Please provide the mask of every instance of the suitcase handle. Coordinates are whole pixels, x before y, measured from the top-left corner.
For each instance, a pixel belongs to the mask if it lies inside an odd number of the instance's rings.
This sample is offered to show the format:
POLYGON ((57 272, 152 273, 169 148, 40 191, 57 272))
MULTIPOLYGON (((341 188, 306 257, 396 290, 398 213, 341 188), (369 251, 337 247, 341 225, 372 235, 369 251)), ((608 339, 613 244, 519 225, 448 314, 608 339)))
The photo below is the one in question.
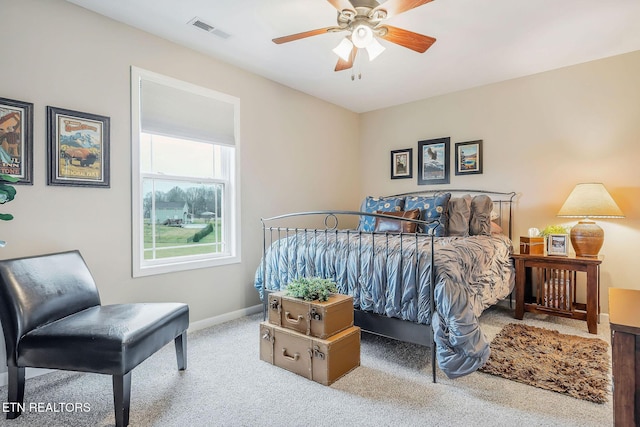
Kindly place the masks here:
POLYGON ((293 323, 298 323, 304 319, 304 316, 302 315, 298 315, 298 318, 296 319, 292 317, 290 312, 286 311, 285 314, 285 318, 288 322, 293 323))
POLYGON ((300 355, 299 353, 296 353, 292 356, 290 356, 286 354, 287 350, 286 348, 282 348, 282 351, 283 357, 292 361, 296 361, 299 359, 300 355))

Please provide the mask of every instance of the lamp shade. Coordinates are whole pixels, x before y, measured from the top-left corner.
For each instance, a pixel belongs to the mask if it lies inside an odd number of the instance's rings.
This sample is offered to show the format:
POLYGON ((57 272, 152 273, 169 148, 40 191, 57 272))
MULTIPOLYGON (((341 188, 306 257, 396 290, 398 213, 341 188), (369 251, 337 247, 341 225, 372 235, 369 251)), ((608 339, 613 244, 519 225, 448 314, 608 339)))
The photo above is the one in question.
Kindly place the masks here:
POLYGON ((623 213, 608 192, 602 183, 582 183, 576 185, 557 214, 558 217, 567 217, 580 218, 584 217, 597 218, 624 218, 623 213))
POLYGON ((353 43, 347 38, 343 38, 339 45, 333 49, 333 52, 345 61, 349 61, 353 47, 353 43))
POLYGON ((577 256, 590 257, 597 257, 604 240, 604 231, 596 224, 587 218, 623 218, 624 215, 602 183, 583 183, 576 185, 557 214, 560 217, 576 217, 584 219, 571 228, 570 236, 572 244, 577 256))
POLYGON ((374 38, 369 44, 366 48, 367 52, 368 52, 369 60, 372 61, 378 56, 385 50, 385 47, 383 46, 374 38))
POLYGON ((352 41, 354 45, 358 48, 366 48, 370 44, 374 37, 372 29, 368 25, 360 24, 353 30, 352 35, 352 41))

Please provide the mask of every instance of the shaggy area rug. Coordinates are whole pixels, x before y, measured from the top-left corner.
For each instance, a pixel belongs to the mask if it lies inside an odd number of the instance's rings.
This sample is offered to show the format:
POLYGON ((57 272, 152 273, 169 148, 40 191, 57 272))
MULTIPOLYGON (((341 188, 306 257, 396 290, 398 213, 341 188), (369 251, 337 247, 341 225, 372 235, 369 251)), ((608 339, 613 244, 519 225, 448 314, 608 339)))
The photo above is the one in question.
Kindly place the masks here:
POLYGON ((609 380, 608 373, 609 368, 608 343, 598 338, 585 338, 572 335, 561 334, 557 331, 520 324, 510 323, 502 329, 490 344, 491 350, 490 358, 480 371, 556 392, 567 394, 576 398, 598 403, 606 403, 609 380))

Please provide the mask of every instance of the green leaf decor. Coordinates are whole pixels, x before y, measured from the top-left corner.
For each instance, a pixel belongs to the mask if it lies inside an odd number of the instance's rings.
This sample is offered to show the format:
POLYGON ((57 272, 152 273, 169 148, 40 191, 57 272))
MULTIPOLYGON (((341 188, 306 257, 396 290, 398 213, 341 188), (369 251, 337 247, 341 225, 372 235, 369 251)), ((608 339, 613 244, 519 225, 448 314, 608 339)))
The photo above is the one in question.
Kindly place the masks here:
POLYGON ((312 277, 308 278, 298 278, 289 283, 286 290, 286 295, 303 299, 307 301, 312 301, 316 300, 323 301, 327 301, 331 293, 337 293, 337 284, 330 280, 317 277, 312 277))
MULTIPOLYGON (((15 198, 16 192, 15 188, 7 183, 14 183, 18 181, 18 179, 9 175, 5 174, 0 174, 0 205, 11 201, 15 198)), ((13 215, 9 214, 0 213, 0 220, 8 221, 13 219, 13 215)))

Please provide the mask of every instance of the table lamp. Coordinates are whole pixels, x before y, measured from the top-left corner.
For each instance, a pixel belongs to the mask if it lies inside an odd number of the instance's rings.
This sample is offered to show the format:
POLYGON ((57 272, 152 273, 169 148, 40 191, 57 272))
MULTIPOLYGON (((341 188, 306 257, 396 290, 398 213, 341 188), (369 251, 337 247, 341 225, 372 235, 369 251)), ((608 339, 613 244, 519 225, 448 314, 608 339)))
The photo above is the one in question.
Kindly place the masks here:
POLYGON ((582 183, 576 185, 557 214, 558 217, 585 218, 572 227, 570 237, 576 256, 589 257, 597 257, 604 240, 604 232, 591 218, 624 218, 623 214, 602 183, 582 183))

